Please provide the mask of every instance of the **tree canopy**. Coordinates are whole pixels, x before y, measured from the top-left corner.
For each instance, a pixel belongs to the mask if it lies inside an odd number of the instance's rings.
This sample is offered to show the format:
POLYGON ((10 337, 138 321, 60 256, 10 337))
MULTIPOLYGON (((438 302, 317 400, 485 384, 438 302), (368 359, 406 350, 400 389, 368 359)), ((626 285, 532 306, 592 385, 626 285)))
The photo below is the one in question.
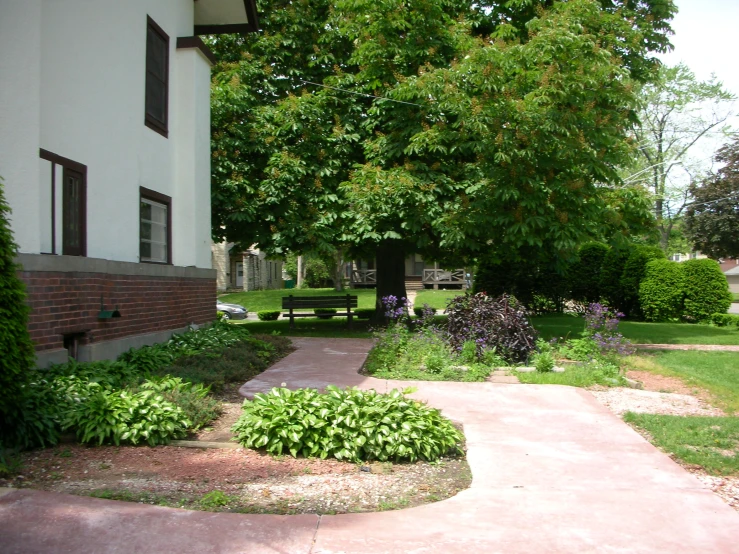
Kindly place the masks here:
POLYGON ((691 187, 690 192, 693 200, 686 210, 686 230, 696 249, 713 258, 731 257, 739 259, 739 138, 722 147, 717 154, 717 161, 724 164, 718 171, 700 184, 691 187))
MULTIPOLYGON (((619 179, 617 168, 629 158, 628 129, 636 122, 634 85, 657 66, 650 53, 668 48, 669 20, 675 10, 671 0, 571 0, 523 0, 474 3, 461 0, 341 0, 334 3, 298 1, 259 3, 263 32, 255 36, 213 39, 209 42, 219 59, 213 78, 213 181, 214 235, 276 251, 323 251, 341 246, 354 256, 377 257, 379 281, 383 281, 383 265, 402 263, 403 253, 413 251, 443 262, 456 263, 483 252, 509 257, 524 247, 545 247, 561 253, 573 251, 583 239, 626 228, 630 216, 621 204, 629 195, 614 191, 619 179)), ((387 288, 378 282, 378 295, 404 292, 401 273, 395 271, 387 288)))

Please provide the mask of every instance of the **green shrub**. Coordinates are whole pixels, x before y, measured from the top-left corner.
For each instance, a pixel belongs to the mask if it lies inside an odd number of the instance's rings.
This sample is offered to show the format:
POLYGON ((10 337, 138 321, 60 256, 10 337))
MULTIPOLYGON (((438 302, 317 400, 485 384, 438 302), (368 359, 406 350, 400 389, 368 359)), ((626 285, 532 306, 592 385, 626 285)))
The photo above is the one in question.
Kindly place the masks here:
POLYGON ((655 259, 647 263, 644 277, 641 282, 639 291, 640 307, 646 321, 656 322, 667 321, 681 317, 683 309, 684 291, 684 278, 683 267, 680 263, 663 259, 655 259))
POLYGON ((179 377, 188 382, 209 386, 215 392, 222 390, 225 384, 235 382, 244 382, 265 370, 274 360, 290 351, 289 340, 283 337, 261 336, 251 337, 222 351, 214 352, 206 352, 191 356, 179 358, 169 366, 162 367, 154 371, 153 375, 179 377))
POLYGON ((272 321, 276 320, 280 317, 281 311, 279 310, 263 310, 258 312, 257 313, 258 319, 262 321, 272 321))
POLYGON ((159 444, 167 444, 171 439, 183 437, 190 424, 181 408, 167 401, 161 396, 150 390, 133 393, 126 390, 111 390, 97 383, 88 383, 86 395, 63 415, 62 426, 63 430, 74 430, 80 443, 111 443, 118 445, 122 442, 136 444, 145 441, 152 446, 159 444))
POLYGON ((297 456, 326 458, 330 456, 342 460, 358 461, 365 460, 436 460, 445 454, 461 453, 462 434, 439 411, 407 397, 395 389, 386 394, 352 388, 342 389, 329 385, 324 394, 312 389, 291 390, 276 387, 266 394, 257 394, 252 401, 245 401, 242 416, 232 428, 238 442, 246 448, 264 448, 267 452, 278 455, 285 453, 297 456))
POLYGON ((93 362, 78 362, 72 358, 67 363, 51 365, 47 370, 39 370, 45 377, 51 379, 58 377, 74 376, 85 381, 103 384, 111 388, 120 388, 136 384, 148 375, 150 371, 141 371, 134 365, 127 362, 102 360, 93 362))
POLYGON ((715 325, 719 327, 730 326, 735 326, 739 327, 739 315, 734 314, 720 313, 716 313, 711 315, 711 322, 715 325))
POLYGON ((602 268, 606 257, 609 251, 609 247, 603 243, 592 242, 584 245, 579 249, 578 255, 578 259, 572 266, 570 270, 570 276, 572 288, 572 299, 581 302, 591 303, 600 301, 601 295, 601 289, 600 285, 602 268))
POLYGON ((640 246, 635 246, 631 251, 624 265, 623 272, 621 276, 620 283, 623 295, 623 311, 626 315, 637 318, 642 316, 639 301, 639 288, 646 271, 646 266, 649 261, 656 259, 665 259, 665 255, 658 247, 640 246))
POLYGON ((375 313, 375 309, 367 308, 360 308, 353 311, 357 318, 362 319, 371 319, 375 313))
POLYGON ((0 451, 5 447, 30 446, 34 441, 32 428, 41 422, 34 419, 34 413, 28 413, 23 409, 34 400, 23 396, 28 392, 29 372, 35 365, 35 352, 27 330, 28 314, 29 310, 25 302, 25 286, 16 273, 21 268, 14 263, 17 250, 9 223, 11 211, 5 199, 3 184, 0 179, 0 386, 0 451))
POLYGON ((422 307, 413 307, 413 311, 416 316, 420 318, 424 316, 424 311, 428 312, 432 315, 435 315, 437 312, 436 308, 432 307, 425 303, 422 307))
POLYGON ((707 259, 694 259, 682 263, 685 279, 685 305, 683 315, 687 321, 701 321, 708 320, 715 313, 725 313, 731 305, 732 296, 730 294, 726 277, 722 272, 719 265, 715 260, 707 259))
POLYGON ((627 310, 624 304, 625 295, 621 284, 621 277, 623 273, 625 264, 629 257, 630 253, 630 249, 619 249, 614 247, 609 250, 603 261, 599 285, 602 297, 608 305, 620 312, 626 312, 627 310))
POLYGON ((181 408, 186 419, 191 422, 190 430, 198 430, 216 419, 222 411, 221 402, 209 396, 210 388, 203 385, 184 382, 181 378, 168 376, 163 378, 147 380, 139 386, 139 390, 149 390, 161 395, 165 400, 181 408))
POLYGON ((337 309, 331 308, 315 308, 314 313, 318 318, 323 319, 330 319, 337 313, 337 309))
POLYGON ((535 368, 537 372, 548 372, 553 370, 555 365, 555 358, 551 352, 538 352, 533 358, 533 363, 535 368))
POLYGON ((481 293, 472 295, 468 294, 455 297, 449 301, 446 311, 448 315, 448 328, 447 339, 452 348, 459 351, 467 340, 476 343, 478 359, 482 358, 485 349, 494 349, 498 355, 513 363, 525 361, 535 347, 536 332, 529 320, 527 311, 516 299, 505 295, 498 298, 493 298, 481 293))

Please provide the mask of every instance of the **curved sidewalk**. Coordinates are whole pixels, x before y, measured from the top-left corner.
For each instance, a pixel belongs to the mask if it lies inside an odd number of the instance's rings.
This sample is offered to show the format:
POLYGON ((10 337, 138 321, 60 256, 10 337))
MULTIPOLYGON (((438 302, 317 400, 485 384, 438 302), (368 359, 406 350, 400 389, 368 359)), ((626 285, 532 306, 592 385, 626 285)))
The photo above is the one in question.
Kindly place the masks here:
POLYGON ((739 515, 695 479, 593 399, 589 392, 569 387, 478 383, 399 383, 362 377, 357 372, 371 343, 361 339, 293 339, 299 349, 241 388, 246 396, 286 383, 288 387, 339 385, 385 390, 413 385, 418 388, 414 396, 442 409, 446 415, 464 424, 473 482, 471 488, 445 501, 406 510, 366 514, 277 516, 202 513, 25 490, 10 492, 0 498, 0 549, 4 552, 175 552, 383 553, 390 552, 488 553, 623 552, 656 553, 739 553, 739 515))

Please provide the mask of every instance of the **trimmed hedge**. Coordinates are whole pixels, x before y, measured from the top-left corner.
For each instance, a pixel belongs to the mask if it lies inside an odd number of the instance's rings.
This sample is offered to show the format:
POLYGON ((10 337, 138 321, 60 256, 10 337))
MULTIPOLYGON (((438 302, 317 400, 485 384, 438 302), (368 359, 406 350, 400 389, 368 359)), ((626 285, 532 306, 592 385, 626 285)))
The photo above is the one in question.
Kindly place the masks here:
POLYGON ((645 320, 654 322, 671 320, 681 317, 683 310, 684 290, 685 282, 683 268, 680 263, 661 259, 656 259, 647 263, 645 270, 645 275, 640 284, 639 293, 640 306, 645 320))
POLYGON ((630 253, 628 258, 625 263, 620 282, 623 294, 623 312, 627 315, 633 317, 641 317, 641 312, 639 302, 639 288, 646 271, 646 266, 649 261, 656 259, 665 259, 665 255, 659 247, 640 246, 636 246, 630 253))
POLYGON ((354 313, 358 319, 371 319, 375 313, 375 309, 369 308, 361 308, 354 310, 354 313))
POLYGON ((257 312, 258 319, 262 321, 273 321, 277 320, 280 316, 281 312, 280 310, 263 310, 257 312))
POLYGON ((415 307, 414 306, 413 311, 416 316, 420 318, 423 317, 424 313, 424 309, 428 309, 431 313, 435 315, 437 313, 437 309, 428 305, 429 304, 424 304, 424 306, 422 307, 415 307))
POLYGON ((600 278, 600 287, 601 295, 608 305, 620 312, 626 312, 624 305, 624 293, 621 283, 621 277, 623 273, 625 265, 631 253, 631 249, 623 249, 611 248, 605 257, 603 263, 600 278))
POLYGON ((711 322, 718 327, 733 326, 739 327, 739 315, 735 314, 720 313, 716 313, 711 315, 711 322))
POLYGON ((715 260, 707 259, 686 260, 682 265, 685 276, 685 305, 683 316, 689 321, 701 321, 708 320, 714 313, 725 313, 730 306, 732 299, 726 277, 722 272, 719 265, 715 260))
POLYGON ((592 242, 586 244, 581 247, 578 253, 578 259, 572 266, 570 272, 572 291, 572 299, 578 301, 589 303, 599 302, 601 298, 601 274, 605 259, 609 251, 609 247, 604 244, 596 242, 592 242))
POLYGON ((323 319, 331 319, 337 313, 337 309, 331 308, 315 308, 314 313, 318 318, 323 319))

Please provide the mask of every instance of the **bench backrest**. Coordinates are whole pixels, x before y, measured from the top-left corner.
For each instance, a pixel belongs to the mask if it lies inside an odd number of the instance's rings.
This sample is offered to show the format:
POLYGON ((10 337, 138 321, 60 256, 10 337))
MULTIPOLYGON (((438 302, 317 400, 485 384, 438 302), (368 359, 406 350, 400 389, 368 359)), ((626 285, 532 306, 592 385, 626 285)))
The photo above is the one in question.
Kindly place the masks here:
POLYGON ((338 296, 316 296, 304 297, 292 296, 282 297, 282 309, 287 309, 291 308, 296 309, 331 308, 345 308, 348 306, 355 309, 358 305, 357 296, 348 295, 338 296))

